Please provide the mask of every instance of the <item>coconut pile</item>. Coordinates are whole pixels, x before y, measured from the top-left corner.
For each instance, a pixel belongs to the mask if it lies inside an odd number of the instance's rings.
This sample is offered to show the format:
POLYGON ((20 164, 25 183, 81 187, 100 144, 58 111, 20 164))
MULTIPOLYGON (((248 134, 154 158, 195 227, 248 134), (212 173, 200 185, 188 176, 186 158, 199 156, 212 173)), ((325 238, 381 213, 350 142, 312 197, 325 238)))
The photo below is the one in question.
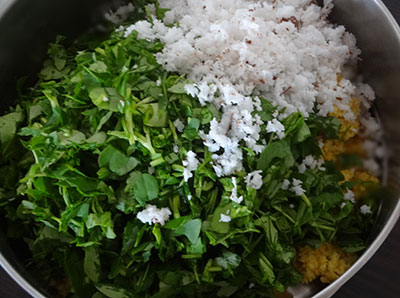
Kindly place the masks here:
MULTIPOLYGON (((298 110, 306 116, 315 110, 323 117, 334 111, 335 106, 342 111, 346 120, 352 121, 356 118, 349 106, 353 96, 358 97, 361 103, 362 117, 361 122, 368 132, 369 126, 375 133, 378 126, 368 111, 374 98, 374 93, 369 86, 361 83, 357 84, 346 78, 338 79, 338 74, 344 74, 348 64, 356 65, 360 52, 356 45, 356 38, 343 27, 329 23, 327 18, 333 7, 332 0, 325 0, 322 7, 311 0, 269 0, 265 1, 225 0, 159 0, 160 7, 169 8, 163 20, 153 18, 153 22, 140 21, 130 26, 120 28, 127 38, 135 29, 142 39, 159 40, 165 44, 164 50, 156 55, 157 60, 166 70, 185 74, 194 84, 185 86, 187 93, 198 98, 201 104, 212 103, 224 113, 219 123, 215 118, 211 123, 210 132, 201 134, 205 145, 213 153, 214 170, 218 176, 228 176, 243 169, 242 163, 243 155, 239 145, 242 141, 256 153, 260 153, 266 146, 260 138, 261 119, 252 116, 253 111, 261 109, 259 97, 265 98, 284 111, 267 124, 267 131, 276 133, 279 138, 284 137, 284 128, 278 120, 298 110)), ((374 154, 376 143, 373 147, 369 141, 367 153, 374 154)), ((149 5, 149 11, 155 14, 155 6, 149 5)), ((195 156, 190 156, 191 161, 195 160, 195 156)))

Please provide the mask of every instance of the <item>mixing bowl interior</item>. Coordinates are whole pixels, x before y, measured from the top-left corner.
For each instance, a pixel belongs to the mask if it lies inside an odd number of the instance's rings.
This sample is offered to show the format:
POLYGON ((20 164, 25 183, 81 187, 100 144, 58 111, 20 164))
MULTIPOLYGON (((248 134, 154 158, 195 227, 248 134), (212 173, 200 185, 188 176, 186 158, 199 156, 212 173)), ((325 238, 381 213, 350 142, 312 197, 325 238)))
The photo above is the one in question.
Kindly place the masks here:
MULTIPOLYGON (((1 92, 0 107, 0 116, 15 102, 17 94, 16 89, 18 79, 24 76, 28 76, 27 85, 33 85, 37 79, 36 75, 40 68, 47 51, 48 43, 55 39, 56 35, 61 34, 73 38, 86 31, 101 20, 103 14, 109 9, 117 6, 122 1, 116 0, 112 1, 102 0, 62 0, 58 1, 46 0, 37 1, 21 0, 6 0, 0 2, 0 88, 1 92)), ((23 241, 11 242, 6 239, 4 231, 6 230, 4 219, 0 217, 0 262, 5 270, 29 293, 34 297, 44 297, 41 293, 46 293, 46 289, 36 281, 34 274, 27 272, 23 265, 23 261, 30 254, 23 241)))
MULTIPOLYGON (((335 0, 336 7, 331 17, 334 22, 344 25, 357 36, 359 46, 363 51, 360 70, 366 81, 373 86, 378 98, 376 105, 385 134, 385 142, 387 146, 384 179, 392 193, 387 197, 383 198, 380 212, 374 229, 371 233, 371 245, 355 265, 337 281, 324 289, 320 284, 304 287, 293 287, 291 291, 295 297, 308 297, 318 293, 316 297, 329 297, 347 280, 359 270, 375 252, 391 230, 400 213, 400 206, 398 198, 400 193, 400 134, 398 130, 400 126, 400 111, 398 107, 400 100, 400 29, 380 0, 335 0)), ((1 93, 0 110, 1 115, 16 98, 16 80, 23 75, 29 75, 31 84, 35 82, 35 76, 46 53, 47 44, 58 34, 64 34, 73 38, 100 20, 102 14, 111 7, 116 5, 121 1, 91 0, 82 1, 74 0, 43 0, 39 1, 17 0, 13 1, 9 0, 0 4, 0 87, 1 93)), ((41 297, 40 292, 45 292, 32 275, 23 268, 21 260, 29 253, 20 243, 11 243, 6 240, 3 230, 0 234, 0 260, 5 268, 17 282, 35 297, 41 297)), ((0 219, 1 229, 4 229, 3 219, 0 219)))

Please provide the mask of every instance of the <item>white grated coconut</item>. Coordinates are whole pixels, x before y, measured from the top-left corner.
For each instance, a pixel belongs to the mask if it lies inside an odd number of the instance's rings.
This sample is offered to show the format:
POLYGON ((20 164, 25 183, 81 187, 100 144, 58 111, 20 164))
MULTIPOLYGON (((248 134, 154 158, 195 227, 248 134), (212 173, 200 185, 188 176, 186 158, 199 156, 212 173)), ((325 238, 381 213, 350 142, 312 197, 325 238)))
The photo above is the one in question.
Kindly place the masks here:
POLYGON ((183 180, 187 182, 193 176, 192 172, 196 170, 199 164, 199 162, 196 158, 196 155, 192 150, 188 151, 186 156, 186 160, 183 161, 184 170, 183 174, 184 178, 185 179, 183 180))
POLYGON ((232 177, 233 188, 231 194, 230 199, 234 202, 238 204, 240 204, 243 200, 243 196, 238 197, 237 194, 237 186, 236 177, 232 177))
POLYGON ((305 192, 305 191, 302 187, 302 181, 297 179, 293 178, 292 182, 291 182, 287 179, 284 180, 281 186, 281 189, 286 190, 288 190, 293 192, 297 195, 295 196, 302 196, 305 192))
POLYGON ((305 192, 305 191, 302 187, 302 181, 297 179, 293 178, 292 185, 289 190, 293 192, 298 196, 302 196, 305 192))
POLYGON ((367 205, 366 206, 365 204, 360 207, 360 212, 365 215, 373 213, 372 212, 371 207, 367 205))
MULTIPOLYGON (((125 29, 125 37, 136 30, 141 38, 152 40, 158 39, 165 44, 163 51, 156 54, 157 60, 166 70, 185 74, 195 83, 185 87, 187 93, 198 98, 201 104, 212 103, 223 112, 221 121, 213 120, 208 134, 201 134, 205 144, 211 152, 215 152, 213 159, 214 170, 218 176, 230 176, 243 169, 242 162, 243 155, 239 144, 243 142, 256 153, 260 153, 265 147, 259 136, 260 132, 261 119, 252 116, 253 111, 261 109, 260 100, 252 95, 258 95, 268 99, 284 111, 280 118, 300 110, 306 117, 317 105, 318 113, 324 116, 333 111, 335 106, 344 111, 346 120, 354 120, 355 116, 348 105, 355 94, 367 108, 374 98, 374 93, 368 85, 359 83, 360 92, 349 79, 343 78, 338 83, 337 74, 345 73, 345 64, 356 61, 360 53, 353 35, 347 32, 344 27, 331 24, 326 20, 333 6, 332 0, 325 0, 323 7, 317 6, 313 0, 278 0, 254 1, 207 0, 203 1, 185 0, 159 0, 160 6, 168 9, 163 20, 154 19, 153 24, 142 20, 125 29)), ((279 138, 284 137, 284 127, 275 119, 267 123, 267 131, 275 132, 279 138)), ((374 126, 369 117, 369 126, 374 126)))
POLYGON ((344 195, 344 200, 347 200, 353 203, 355 203, 355 196, 353 192, 351 190, 347 189, 347 191, 344 195))
POLYGON ((285 134, 285 128, 280 121, 276 119, 272 119, 272 120, 267 122, 267 126, 266 128, 267 132, 272 133, 276 133, 276 134, 280 140, 281 139, 284 138, 285 134))
MULTIPOLYGON (((213 0, 200 1, 186 0, 160 0, 160 6, 171 9, 166 14, 164 22, 155 20, 153 25, 146 21, 139 22, 127 28, 126 37, 134 30, 138 31, 139 37, 152 40, 159 39, 166 44, 163 52, 156 55, 158 62, 168 70, 187 74, 189 79, 195 81, 203 93, 208 94, 207 101, 214 101, 213 95, 202 88, 212 88, 209 84, 215 85, 220 89, 226 87, 239 91, 238 98, 257 93, 271 100, 280 107, 285 108, 287 114, 297 111, 307 114, 312 111, 314 104, 318 104, 320 113, 324 115, 333 111, 334 104, 341 108, 347 109, 352 95, 356 93, 356 88, 348 79, 343 79, 338 86, 336 73, 341 73, 344 65, 350 60, 356 59, 360 53, 353 35, 347 32, 343 26, 338 26, 328 23, 326 17, 333 7, 331 0, 327 0, 324 7, 317 6, 312 0, 245 1, 213 0), (168 27, 164 25, 179 23, 179 27, 168 27)), ((372 97, 370 90, 365 89, 365 97, 372 97)), ((347 116, 351 120, 354 116, 349 109, 347 116)))
MULTIPOLYGON (((360 137, 373 138, 365 166, 374 173, 379 175, 379 168, 374 159, 380 133, 379 124, 367 112, 376 96, 371 87, 363 83, 359 77, 355 83, 349 80, 361 52, 356 46, 355 37, 342 26, 329 23, 327 18, 334 5, 332 0, 324 0, 322 8, 313 0, 239 0, 235 1, 225 0, 159 0, 160 7, 169 9, 162 21, 153 16, 153 23, 144 20, 124 28, 124 37, 137 30, 139 38, 162 41, 165 45, 162 52, 155 54, 157 60, 166 70, 186 74, 193 84, 185 86, 186 92, 199 100, 202 105, 212 103, 222 111, 222 120, 212 120, 208 133, 200 132, 206 146, 213 154, 213 167, 217 176, 230 176, 243 169, 242 161, 243 157, 242 144, 259 154, 265 147, 265 140, 260 140, 262 120, 252 112, 261 110, 260 97, 268 99, 283 112, 267 123, 267 132, 274 132, 279 139, 285 137, 284 126, 278 121, 297 110, 306 116, 316 108, 319 114, 325 116, 334 111, 335 106, 344 112, 345 119, 351 121, 356 119, 349 105, 353 96, 359 98, 362 104, 361 123, 364 129, 360 137), (338 74, 344 76, 339 81, 338 74)), ((300 173, 315 166, 303 162, 299 167, 300 173)), ((184 177, 186 182, 192 175, 187 163, 184 177)), ((155 14, 155 5, 149 5, 149 13, 155 14)), ((181 125, 176 123, 177 130, 183 129, 181 125)), ((323 169, 317 160, 316 168, 323 169)))
POLYGON ((284 190, 288 190, 290 185, 290 181, 287 179, 286 179, 282 182, 281 189, 284 190))
POLYGON ((220 217, 219 223, 220 222, 229 222, 231 221, 231 217, 228 215, 222 214, 221 212, 220 217))
POLYGON ((319 159, 317 160, 311 155, 307 155, 309 156, 306 156, 298 168, 299 173, 304 173, 306 170, 308 168, 312 170, 316 169, 316 168, 324 172, 325 168, 321 166, 324 164, 324 160, 323 159, 319 159))
POLYGON ((180 119, 176 119, 173 123, 178 131, 179 132, 181 132, 181 134, 184 130, 185 126, 183 122, 180 119))
POLYGON ((160 209, 153 205, 148 204, 145 209, 141 211, 137 214, 137 218, 143 223, 147 223, 151 225, 153 224, 157 224, 164 225, 165 223, 169 218, 172 213, 171 212, 169 208, 162 208, 160 209))
POLYGON ((247 187, 249 187, 253 188, 257 190, 261 188, 263 183, 262 178, 262 174, 261 176, 262 171, 261 170, 257 170, 248 174, 245 178, 245 180, 247 187))

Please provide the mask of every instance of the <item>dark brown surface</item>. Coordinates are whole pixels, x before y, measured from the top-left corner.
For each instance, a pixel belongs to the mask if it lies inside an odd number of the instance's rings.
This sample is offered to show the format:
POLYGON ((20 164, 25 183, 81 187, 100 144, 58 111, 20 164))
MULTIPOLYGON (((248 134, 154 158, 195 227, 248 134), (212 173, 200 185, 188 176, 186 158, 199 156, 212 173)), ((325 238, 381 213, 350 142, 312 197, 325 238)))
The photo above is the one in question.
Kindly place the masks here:
MULTIPOLYGON (((375 255, 360 272, 347 283, 333 298, 365 298, 374 297, 378 298, 382 297, 387 298, 391 298, 400 297, 400 223, 398 223, 386 241, 375 255)), ((31 296, 27 294, 0 268, 0 298, 28 298, 31 296)), ((400 0, 383 0, 396 18, 400 23, 400 0)))

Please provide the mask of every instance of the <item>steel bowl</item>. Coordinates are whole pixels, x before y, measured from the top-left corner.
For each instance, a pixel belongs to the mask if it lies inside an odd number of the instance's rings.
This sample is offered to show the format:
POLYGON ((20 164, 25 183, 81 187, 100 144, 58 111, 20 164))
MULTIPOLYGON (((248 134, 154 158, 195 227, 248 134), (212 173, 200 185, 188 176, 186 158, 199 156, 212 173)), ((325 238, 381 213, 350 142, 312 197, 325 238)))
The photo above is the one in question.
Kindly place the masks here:
MULTIPOLYGON (((384 170, 383 181, 390 191, 389 195, 383 198, 374 228, 371 232, 369 246, 352 267, 336 281, 328 286, 317 283, 309 285, 300 285, 289 288, 289 292, 296 298, 314 297, 319 298, 330 297, 357 272, 375 253, 389 234, 400 215, 400 94, 400 28, 381 0, 334 0, 335 8, 331 16, 332 22, 345 25, 348 30, 356 35, 359 47, 363 52, 359 70, 366 82, 372 86, 377 94, 376 109, 384 131, 384 137, 387 150, 383 166, 384 170)), ((15 89, 17 79, 23 75, 29 75, 33 80, 45 56, 48 43, 61 33, 73 37, 83 32, 98 22, 106 10, 118 4, 119 0, 87 0, 83 1, 75 0, 0 0, 0 115, 16 98, 15 89)), ((32 296, 39 298, 47 297, 45 285, 38 284, 33 273, 27 271, 22 264, 27 252, 20 249, 18 245, 7 240, 1 223, 4 219, 0 218, 0 264, 16 282, 32 296)))

